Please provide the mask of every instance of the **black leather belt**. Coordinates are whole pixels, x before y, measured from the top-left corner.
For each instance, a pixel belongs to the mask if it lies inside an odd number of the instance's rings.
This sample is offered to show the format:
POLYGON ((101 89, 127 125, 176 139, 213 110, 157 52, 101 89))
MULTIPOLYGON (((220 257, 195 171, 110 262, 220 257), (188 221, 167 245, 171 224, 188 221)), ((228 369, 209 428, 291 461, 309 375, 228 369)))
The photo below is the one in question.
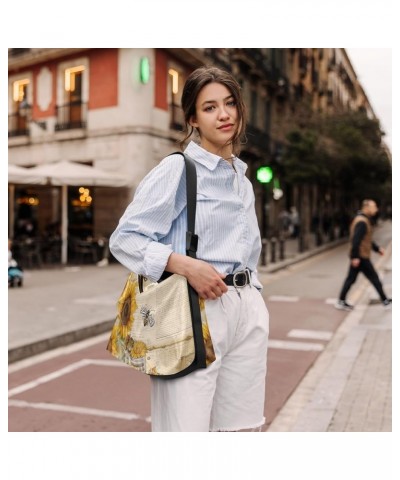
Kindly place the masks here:
POLYGON ((226 285, 231 286, 240 287, 240 288, 250 284, 251 282, 251 273, 249 269, 245 269, 247 270, 239 271, 233 274, 229 274, 223 279, 226 284, 226 285))

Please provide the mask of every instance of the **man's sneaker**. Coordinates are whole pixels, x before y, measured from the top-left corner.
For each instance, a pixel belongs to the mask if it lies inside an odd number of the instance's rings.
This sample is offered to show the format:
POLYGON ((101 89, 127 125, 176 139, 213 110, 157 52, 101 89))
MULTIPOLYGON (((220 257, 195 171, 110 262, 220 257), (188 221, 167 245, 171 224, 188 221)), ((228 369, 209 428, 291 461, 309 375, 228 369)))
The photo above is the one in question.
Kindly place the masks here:
POLYGON ((386 298, 388 299, 385 299, 382 303, 385 309, 390 309, 392 305, 392 299, 390 298, 386 298))
POLYGON ((336 308, 340 310, 351 311, 355 308, 354 307, 346 302, 347 301, 341 300, 337 300, 339 301, 335 304, 335 308, 336 308))

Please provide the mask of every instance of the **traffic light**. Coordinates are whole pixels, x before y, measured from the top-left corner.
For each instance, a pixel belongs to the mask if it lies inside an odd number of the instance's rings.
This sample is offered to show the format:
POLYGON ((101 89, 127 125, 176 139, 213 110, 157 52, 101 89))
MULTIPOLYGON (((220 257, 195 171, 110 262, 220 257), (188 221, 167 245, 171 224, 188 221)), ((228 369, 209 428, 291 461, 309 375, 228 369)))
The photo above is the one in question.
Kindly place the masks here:
POLYGON ((257 173, 256 176, 258 181, 263 184, 267 184, 272 180, 273 176, 273 172, 270 166, 262 166, 257 169, 257 173))

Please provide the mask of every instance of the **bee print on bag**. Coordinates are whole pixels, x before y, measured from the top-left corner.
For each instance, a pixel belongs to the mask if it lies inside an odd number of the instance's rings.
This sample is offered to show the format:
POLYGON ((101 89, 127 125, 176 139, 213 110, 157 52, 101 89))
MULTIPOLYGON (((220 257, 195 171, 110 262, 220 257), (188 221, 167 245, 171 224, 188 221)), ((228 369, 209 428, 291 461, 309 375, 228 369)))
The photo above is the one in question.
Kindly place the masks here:
POLYGON ((154 320, 153 313, 155 313, 151 310, 145 305, 143 306, 142 306, 140 310, 140 314, 142 315, 143 321, 144 326, 150 325, 148 326, 153 327, 155 323, 155 318, 154 320))

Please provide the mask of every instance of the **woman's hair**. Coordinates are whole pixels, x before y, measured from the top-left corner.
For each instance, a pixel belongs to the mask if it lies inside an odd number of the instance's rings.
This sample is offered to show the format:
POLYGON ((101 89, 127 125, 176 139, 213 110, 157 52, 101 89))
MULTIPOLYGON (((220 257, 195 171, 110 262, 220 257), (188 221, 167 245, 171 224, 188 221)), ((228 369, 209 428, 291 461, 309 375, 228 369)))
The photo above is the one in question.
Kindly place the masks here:
POLYGON ((240 141, 245 132, 247 119, 246 108, 242 98, 241 87, 232 75, 228 72, 213 66, 204 66, 197 69, 190 74, 185 83, 183 90, 181 103, 184 114, 185 122, 184 138, 180 144, 182 148, 192 134, 194 129, 189 123, 192 117, 196 115, 196 102, 199 94, 203 87, 211 83, 219 83, 225 86, 230 92, 234 98, 238 114, 238 121, 235 133, 230 141, 233 147, 233 152, 236 156, 240 150, 240 141))

